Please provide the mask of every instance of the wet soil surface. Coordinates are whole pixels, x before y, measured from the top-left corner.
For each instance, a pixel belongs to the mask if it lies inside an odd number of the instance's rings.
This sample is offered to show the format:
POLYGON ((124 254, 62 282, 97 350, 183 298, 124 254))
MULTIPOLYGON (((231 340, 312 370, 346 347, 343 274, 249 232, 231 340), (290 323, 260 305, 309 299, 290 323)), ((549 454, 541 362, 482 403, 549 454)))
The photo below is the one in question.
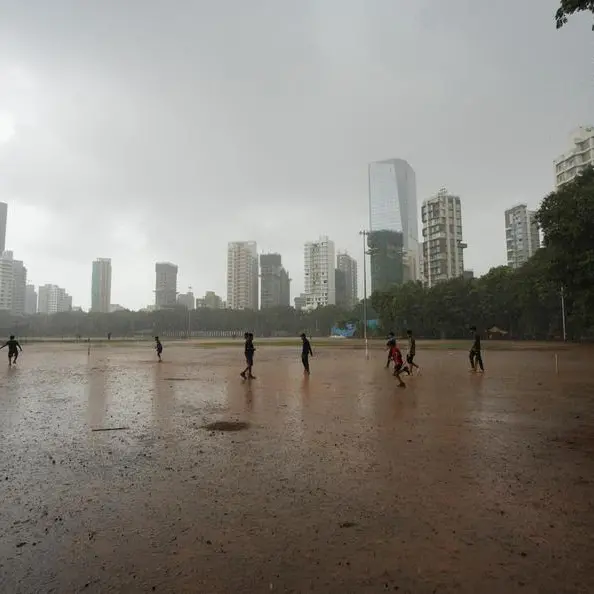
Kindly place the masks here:
POLYGON ((418 350, 422 375, 405 379, 406 389, 397 390, 395 378, 383 367, 384 352, 374 352, 368 362, 361 351, 321 348, 312 361, 312 376, 303 378, 298 348, 260 347, 256 354, 256 380, 244 381, 238 376, 244 365, 241 347, 203 350, 165 344, 164 363, 156 364, 151 346, 130 345, 95 349, 88 358, 85 347, 40 346, 27 348, 16 369, 0 369, 0 593, 212 592, 429 593, 591 593, 594 589, 594 352, 581 348, 561 352, 557 376, 553 351, 485 352, 486 375, 468 374, 466 353, 418 350), (241 423, 239 432, 220 430, 241 423))

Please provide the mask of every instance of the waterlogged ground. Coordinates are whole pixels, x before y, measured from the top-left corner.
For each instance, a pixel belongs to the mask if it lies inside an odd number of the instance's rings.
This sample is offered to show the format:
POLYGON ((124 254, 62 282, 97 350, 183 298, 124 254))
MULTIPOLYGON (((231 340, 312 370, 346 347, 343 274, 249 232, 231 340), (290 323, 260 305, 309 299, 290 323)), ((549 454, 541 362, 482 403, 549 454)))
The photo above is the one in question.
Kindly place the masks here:
POLYGON ((241 347, 203 349, 165 343, 165 363, 156 364, 150 345, 110 345, 87 354, 85 347, 53 345, 27 347, 17 369, 0 368, 0 593, 212 592, 429 593, 591 593, 594 583, 594 352, 583 348, 559 351, 559 375, 552 350, 486 351, 484 376, 468 374, 465 351, 419 350, 423 372, 400 390, 383 366, 384 352, 372 351, 369 362, 360 350, 323 347, 312 361, 312 377, 303 378, 297 348, 261 346, 256 353, 256 380, 249 383, 238 378, 243 363, 241 347))

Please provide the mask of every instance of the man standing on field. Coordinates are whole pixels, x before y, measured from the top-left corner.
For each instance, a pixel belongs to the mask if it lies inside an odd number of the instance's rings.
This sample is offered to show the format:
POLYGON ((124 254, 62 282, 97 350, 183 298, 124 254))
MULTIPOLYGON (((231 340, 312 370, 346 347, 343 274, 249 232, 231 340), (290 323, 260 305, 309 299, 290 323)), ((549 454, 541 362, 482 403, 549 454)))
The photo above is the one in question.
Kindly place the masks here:
POLYGON ((477 363, 479 367, 481 372, 484 372, 484 367, 481 354, 481 338, 475 326, 471 326, 470 330, 474 335, 474 341, 469 353, 469 358, 472 370, 474 373, 477 369, 476 370, 477 363))

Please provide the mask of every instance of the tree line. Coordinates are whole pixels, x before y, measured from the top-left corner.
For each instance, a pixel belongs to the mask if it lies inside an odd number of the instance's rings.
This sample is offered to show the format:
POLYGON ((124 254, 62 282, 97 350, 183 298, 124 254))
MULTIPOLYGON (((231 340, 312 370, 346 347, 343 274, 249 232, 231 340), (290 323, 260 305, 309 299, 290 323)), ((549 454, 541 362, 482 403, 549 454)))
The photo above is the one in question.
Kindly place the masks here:
POLYGON ((349 323, 359 324, 363 316, 361 303, 351 311, 332 305, 307 312, 288 307, 271 308, 255 311, 249 310, 205 309, 189 310, 183 306, 149 312, 124 310, 111 313, 82 312, 78 311, 62 312, 50 315, 38 314, 31 316, 14 317, 8 312, 0 312, 0 335, 14 334, 22 338, 48 337, 53 338, 76 338, 83 340, 89 338, 136 338, 158 336, 179 338, 213 336, 242 336, 245 330, 261 337, 298 336, 302 331, 312 336, 328 336, 335 325, 343 327, 349 323))

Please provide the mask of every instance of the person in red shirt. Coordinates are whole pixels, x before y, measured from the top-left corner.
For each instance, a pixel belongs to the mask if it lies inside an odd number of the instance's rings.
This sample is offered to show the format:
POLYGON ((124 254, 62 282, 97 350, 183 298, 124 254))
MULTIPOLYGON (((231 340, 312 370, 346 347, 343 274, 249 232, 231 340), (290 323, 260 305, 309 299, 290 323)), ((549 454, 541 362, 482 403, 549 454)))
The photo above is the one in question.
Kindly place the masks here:
POLYGON ((392 354, 392 358, 394 362, 394 370, 393 375, 396 376, 399 382, 398 387, 406 387, 406 384, 402 380, 400 374, 404 371, 408 371, 408 369, 404 367, 404 364, 402 354, 396 343, 391 347, 392 354))

